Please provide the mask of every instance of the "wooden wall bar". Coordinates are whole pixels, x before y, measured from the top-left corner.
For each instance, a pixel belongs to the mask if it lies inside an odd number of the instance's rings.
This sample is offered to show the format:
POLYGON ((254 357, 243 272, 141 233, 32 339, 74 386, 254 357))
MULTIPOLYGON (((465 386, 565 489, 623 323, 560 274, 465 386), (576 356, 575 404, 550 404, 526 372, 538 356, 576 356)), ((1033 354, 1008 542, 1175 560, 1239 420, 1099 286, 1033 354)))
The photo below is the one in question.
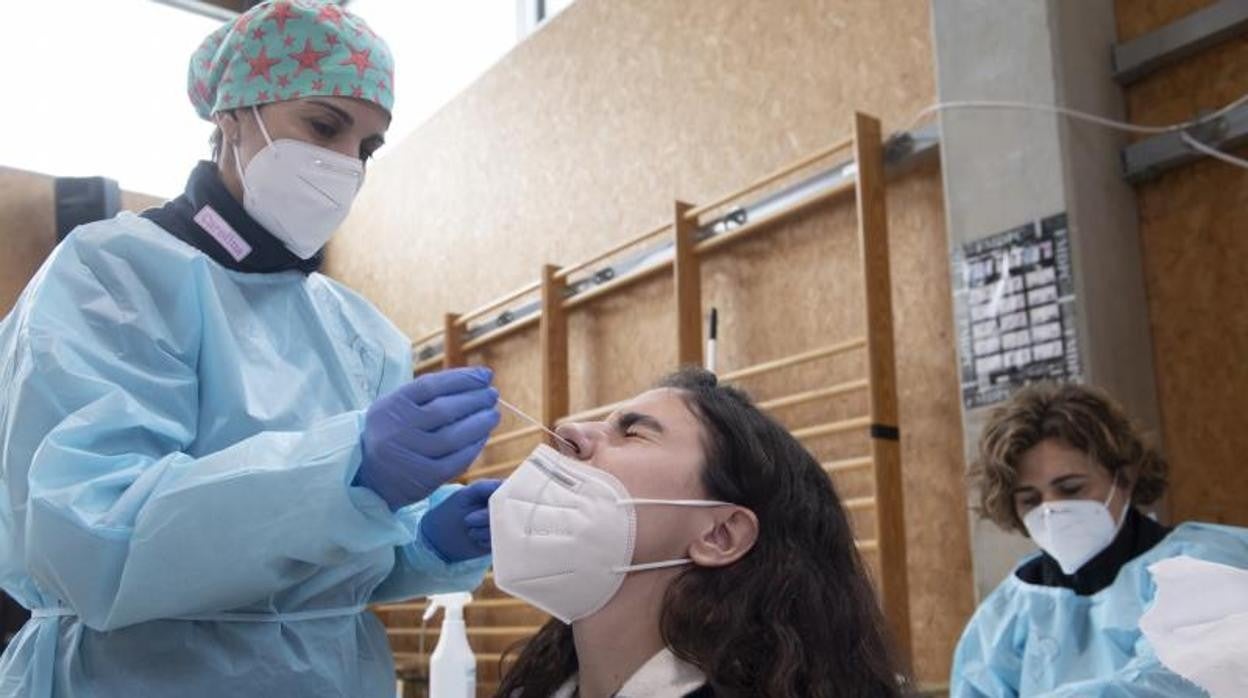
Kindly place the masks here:
POLYGON ((568 341, 567 315, 564 306, 564 294, 567 285, 565 276, 561 276, 556 265, 545 265, 542 270, 541 283, 542 308, 540 329, 541 377, 542 388, 541 421, 549 428, 554 429, 561 418, 567 415, 569 410, 568 341))
POLYGON ((463 332, 459 322, 460 316, 453 313, 446 313, 444 317, 442 364, 443 369, 455 368, 464 365, 463 332))
POLYGON ((887 229, 886 194, 881 127, 877 119, 857 112, 854 122, 853 148, 857 166, 858 247, 864 274, 868 377, 872 458, 874 463, 876 513, 881 572, 878 582, 885 610, 900 645, 910 654, 910 621, 903 491, 899 442, 899 425, 892 303, 892 292, 887 229))
POLYGON ((674 216, 673 233, 675 245, 674 272, 676 333, 677 337, 677 364, 699 366, 703 365, 702 285, 700 264, 696 249, 697 217, 690 215, 694 205, 678 201, 674 204, 674 216))

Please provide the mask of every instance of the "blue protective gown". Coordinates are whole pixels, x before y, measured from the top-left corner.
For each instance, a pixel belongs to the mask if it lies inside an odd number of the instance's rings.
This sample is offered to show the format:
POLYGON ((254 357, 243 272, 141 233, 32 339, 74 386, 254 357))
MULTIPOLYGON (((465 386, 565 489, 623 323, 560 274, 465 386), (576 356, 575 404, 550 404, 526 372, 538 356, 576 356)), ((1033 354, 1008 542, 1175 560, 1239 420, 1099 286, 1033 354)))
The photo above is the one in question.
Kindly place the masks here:
POLYGON ((416 535, 423 511, 449 494, 449 488, 394 515, 374 492, 350 485, 360 462, 364 411, 374 399, 410 378, 409 341, 368 302, 320 274, 251 274, 228 270, 143 217, 124 215, 78 229, 56 248, 0 328, 0 586, 35 614, 0 659, 0 696, 60 697, 393 696, 395 671, 383 626, 363 608, 369 603, 474 587, 482 579, 489 558, 447 566, 416 535))
POLYGON ((960 641, 955 654, 951 683, 951 698, 991 697, 1102 698, 1180 698, 1206 695, 1202 690, 1162 666, 1137 625, 1154 598, 1155 586, 1147 567, 1158 560, 1181 555, 1248 568, 1248 529, 1195 523, 1180 525, 1147 552, 1124 564, 1111 585, 1094 594, 1082 596, 1067 588, 1028 584, 1012 574, 977 608, 960 641))

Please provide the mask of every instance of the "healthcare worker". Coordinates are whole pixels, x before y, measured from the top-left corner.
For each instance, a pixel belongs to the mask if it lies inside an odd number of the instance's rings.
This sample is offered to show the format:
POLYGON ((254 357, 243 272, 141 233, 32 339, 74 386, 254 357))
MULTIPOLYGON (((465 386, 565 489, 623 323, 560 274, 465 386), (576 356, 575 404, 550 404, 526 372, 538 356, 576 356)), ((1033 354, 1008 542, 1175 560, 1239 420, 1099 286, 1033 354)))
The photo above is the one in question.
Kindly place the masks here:
POLYGON ((981 513, 1002 527, 1027 534, 1042 551, 1025 559, 977 609, 956 648, 950 692, 954 698, 1017 696, 1088 698, 1115 696, 1170 698, 1205 695, 1203 691, 1162 666, 1138 625, 1153 601, 1157 588, 1148 567, 1161 559, 1184 556, 1241 568, 1248 567, 1248 529, 1190 522, 1168 529, 1136 508, 1156 503, 1166 489, 1165 460, 1147 445, 1118 406, 1094 389, 1076 385, 1027 387, 993 414, 983 432, 972 476, 979 492, 981 513))
POLYGON ((393 696, 395 671, 383 626, 364 608, 368 603, 475 587, 489 563, 487 500, 496 482, 459 489, 442 486, 468 467, 499 420, 489 370, 465 369, 411 380, 409 341, 366 300, 315 272, 322 247, 346 214, 364 175, 364 161, 381 142, 393 102, 391 53, 364 22, 330 2, 264 2, 212 34, 192 58, 188 87, 197 112, 219 126, 217 160, 196 166, 182 195, 162 208, 79 227, 54 251, 0 327, 0 584, 34 614, 0 660, 0 697, 393 696))

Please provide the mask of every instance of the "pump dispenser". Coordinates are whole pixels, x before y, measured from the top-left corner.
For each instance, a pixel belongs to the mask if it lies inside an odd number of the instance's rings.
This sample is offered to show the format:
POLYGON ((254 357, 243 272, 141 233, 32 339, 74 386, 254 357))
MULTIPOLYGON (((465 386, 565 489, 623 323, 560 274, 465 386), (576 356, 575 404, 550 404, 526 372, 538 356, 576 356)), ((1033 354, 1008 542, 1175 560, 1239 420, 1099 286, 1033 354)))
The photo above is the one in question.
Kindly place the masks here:
POLYGON ((468 642, 463 613, 464 606, 473 600, 470 593, 461 593, 430 595, 428 607, 423 616, 425 621, 429 621, 440 607, 445 611, 438 642, 430 659, 429 670, 429 698, 474 698, 476 689, 476 658, 468 642))

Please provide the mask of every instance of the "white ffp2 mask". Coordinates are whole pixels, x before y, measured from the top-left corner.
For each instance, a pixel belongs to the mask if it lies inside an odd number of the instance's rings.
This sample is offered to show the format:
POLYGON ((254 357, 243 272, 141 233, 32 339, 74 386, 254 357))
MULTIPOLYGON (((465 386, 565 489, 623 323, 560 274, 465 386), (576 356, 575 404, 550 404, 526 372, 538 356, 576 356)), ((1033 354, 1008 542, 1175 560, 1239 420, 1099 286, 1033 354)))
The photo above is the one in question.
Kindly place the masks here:
POLYGON ((629 572, 691 564, 688 558, 632 565, 635 542, 637 505, 711 507, 729 504, 719 501, 634 499, 619 480, 602 470, 574 460, 543 444, 538 446, 492 496, 489 503, 495 586, 567 623, 592 615, 610 601, 629 572))
POLYGON ((1043 504, 1035 507, 1023 519, 1024 526, 1035 543, 1057 561, 1064 574, 1071 575, 1113 542, 1125 519, 1130 503, 1125 504, 1121 515, 1116 524, 1107 506, 1113 499, 1117 487, 1111 483, 1110 495, 1104 503, 1090 500, 1069 500, 1043 504))
POLYGON ((310 259, 326 244, 347 215, 363 180, 364 166, 362 161, 331 150, 293 139, 272 140, 258 110, 253 106, 253 114, 267 143, 243 169, 237 145, 233 146, 235 164, 243 186, 245 211, 277 238, 294 254, 302 259, 310 259))

